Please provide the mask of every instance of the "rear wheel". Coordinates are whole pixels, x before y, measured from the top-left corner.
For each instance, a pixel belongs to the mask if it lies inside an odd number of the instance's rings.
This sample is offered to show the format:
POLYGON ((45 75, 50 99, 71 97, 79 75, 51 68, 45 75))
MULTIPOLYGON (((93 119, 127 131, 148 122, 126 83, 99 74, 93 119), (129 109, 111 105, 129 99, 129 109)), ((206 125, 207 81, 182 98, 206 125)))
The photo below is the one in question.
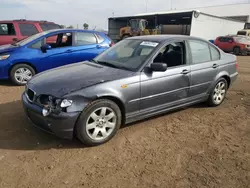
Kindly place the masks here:
POLYGON ((14 84, 19 85, 25 85, 35 74, 35 70, 30 66, 26 64, 20 64, 16 65, 11 69, 10 74, 10 78, 14 84))
POLYGON ((238 47, 234 47, 233 51, 235 55, 240 55, 240 48, 238 47))
POLYGON ((121 112, 117 104, 109 100, 103 99, 99 100, 97 100, 89 104, 86 108, 82 113, 76 125, 76 133, 79 140, 86 145, 90 146, 94 146, 102 144, 110 140, 116 133, 120 127, 121 123, 122 115, 121 117, 121 112))
POLYGON ((227 82, 224 78, 220 78, 217 82, 214 88, 210 94, 208 101, 208 105, 213 107, 218 106, 223 102, 226 96, 227 91, 228 87, 228 83, 227 82))

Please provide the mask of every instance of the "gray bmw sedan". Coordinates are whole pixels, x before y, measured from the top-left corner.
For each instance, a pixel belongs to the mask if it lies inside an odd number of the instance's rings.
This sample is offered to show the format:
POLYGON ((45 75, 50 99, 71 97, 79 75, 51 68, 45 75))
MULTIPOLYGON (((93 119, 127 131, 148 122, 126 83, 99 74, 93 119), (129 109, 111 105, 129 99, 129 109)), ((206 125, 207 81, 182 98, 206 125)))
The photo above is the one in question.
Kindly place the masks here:
POLYGON ((236 56, 225 53, 209 42, 198 38, 186 36, 164 35, 158 35, 156 36, 144 36, 128 38, 121 41, 91 61, 87 61, 69 65, 44 72, 33 77, 28 83, 22 97, 24 109, 28 117, 35 126, 60 137, 70 139, 75 136, 86 145, 92 146, 102 144, 111 139, 122 125, 172 110, 197 103, 205 102, 212 107, 220 105, 225 98, 228 89, 237 78, 237 61, 236 56))

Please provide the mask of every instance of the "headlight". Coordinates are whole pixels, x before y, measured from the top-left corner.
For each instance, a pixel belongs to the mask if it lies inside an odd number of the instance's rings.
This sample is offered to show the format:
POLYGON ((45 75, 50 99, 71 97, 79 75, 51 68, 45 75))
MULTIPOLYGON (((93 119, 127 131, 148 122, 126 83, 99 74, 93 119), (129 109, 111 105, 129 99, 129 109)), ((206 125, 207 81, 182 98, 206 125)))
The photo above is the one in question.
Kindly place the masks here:
POLYGON ((0 60, 4 60, 9 58, 11 56, 9 55, 0 55, 0 60))
POLYGON ((64 101, 63 99, 60 105, 63 109, 64 108, 68 107, 72 105, 73 101, 71 100, 64 99, 64 101))

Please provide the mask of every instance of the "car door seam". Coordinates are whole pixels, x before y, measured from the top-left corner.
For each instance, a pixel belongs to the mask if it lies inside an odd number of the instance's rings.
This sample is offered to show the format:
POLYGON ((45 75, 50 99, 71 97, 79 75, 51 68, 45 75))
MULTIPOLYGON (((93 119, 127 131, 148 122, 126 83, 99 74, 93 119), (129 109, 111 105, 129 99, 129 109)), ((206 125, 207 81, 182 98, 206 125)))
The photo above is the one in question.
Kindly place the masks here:
POLYGON ((172 92, 180 91, 185 89, 189 89, 189 87, 184 87, 179 89, 168 91, 169 92, 165 92, 153 95, 148 96, 135 99, 129 101, 129 103, 136 102, 140 100, 152 99, 152 98, 160 96, 167 94, 174 93, 172 92))

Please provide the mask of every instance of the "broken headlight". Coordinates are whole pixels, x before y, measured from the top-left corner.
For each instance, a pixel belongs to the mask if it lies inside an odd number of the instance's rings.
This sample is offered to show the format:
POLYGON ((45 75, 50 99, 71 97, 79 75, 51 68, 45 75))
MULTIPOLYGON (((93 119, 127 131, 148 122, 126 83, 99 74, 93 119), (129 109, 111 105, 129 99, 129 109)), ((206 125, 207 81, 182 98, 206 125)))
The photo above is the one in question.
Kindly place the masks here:
POLYGON ((63 111, 65 112, 67 107, 71 106, 73 102, 72 100, 64 99, 59 99, 55 97, 48 95, 40 95, 37 100, 37 102, 43 106, 43 115, 46 116, 50 114, 51 113, 58 114, 63 111))
POLYGON ((65 108, 71 106, 73 102, 72 100, 65 99, 61 101, 60 107, 65 108))

